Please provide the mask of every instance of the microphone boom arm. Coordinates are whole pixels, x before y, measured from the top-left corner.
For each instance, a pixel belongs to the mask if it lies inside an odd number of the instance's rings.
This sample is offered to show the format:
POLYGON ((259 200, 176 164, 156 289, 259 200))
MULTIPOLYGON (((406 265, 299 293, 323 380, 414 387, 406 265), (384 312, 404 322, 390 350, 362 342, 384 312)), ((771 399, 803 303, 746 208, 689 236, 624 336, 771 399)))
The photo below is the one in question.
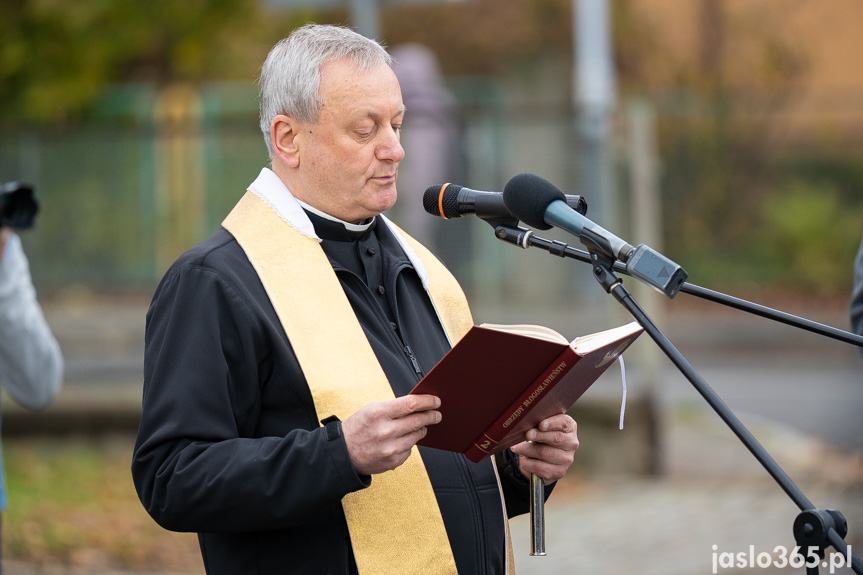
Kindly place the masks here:
MULTIPOLYGON (((782 323, 860 347, 863 347, 863 336, 748 301, 684 281, 679 285, 679 291, 687 294, 761 317, 782 323)), ((553 255, 574 259, 587 263, 592 263, 590 254, 559 241, 546 239, 536 236, 533 231, 505 222, 495 228, 495 234, 498 239, 522 248, 537 247, 553 255)), ((612 267, 614 271, 645 281, 626 265, 618 261, 612 267)))
MULTIPOLYGON (((831 509, 817 509, 727 405, 700 375, 632 297, 615 272, 628 273, 627 266, 616 261, 601 249, 587 253, 568 247, 565 243, 537 238, 532 232, 516 226, 512 227, 504 225, 495 229, 496 237, 525 249, 535 245, 561 257, 570 257, 592 263, 594 276, 606 292, 613 296, 638 322, 677 368, 690 382, 792 501, 801 511, 794 520, 793 531, 796 542, 805 555, 811 549, 815 549, 822 558, 830 545, 849 560, 850 566, 856 574, 863 575, 863 562, 843 539, 847 534, 847 523, 841 512, 831 509)), ((804 320, 808 325, 790 321, 794 316, 772 310, 758 306, 761 317, 771 317, 776 313, 784 316, 780 321, 819 333, 823 331, 812 329, 818 324, 804 320)), ((683 282, 680 290, 697 295, 702 289, 683 282)), ((850 338, 838 338, 863 347, 863 338, 846 333, 850 338)), ((811 567, 806 563, 807 574, 818 573, 820 561, 811 567)), ((734 307, 748 311, 742 301, 735 298, 734 307)), ((725 304, 722 296, 712 300, 725 304)), ((824 326, 829 331, 842 331, 824 326)), ((831 332, 822 334, 835 337, 831 332)))

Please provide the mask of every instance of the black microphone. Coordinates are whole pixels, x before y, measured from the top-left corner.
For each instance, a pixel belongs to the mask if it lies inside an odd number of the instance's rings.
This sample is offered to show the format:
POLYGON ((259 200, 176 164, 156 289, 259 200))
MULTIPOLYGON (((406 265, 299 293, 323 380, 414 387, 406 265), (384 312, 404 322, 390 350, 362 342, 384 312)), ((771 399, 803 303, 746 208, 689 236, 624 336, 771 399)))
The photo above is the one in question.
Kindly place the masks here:
POLYGON ((524 173, 514 176, 505 186, 503 196, 504 203, 509 212, 519 220, 532 227, 545 230, 555 226, 575 234, 590 251, 597 251, 614 260, 618 260, 626 264, 627 273, 643 281, 672 299, 689 275, 680 266, 643 243, 636 248, 569 207, 562 191, 546 180, 536 175, 524 173))
MULTIPOLYGON (((456 218, 472 214, 484 220, 493 220, 516 219, 506 207, 503 198, 503 192, 478 191, 454 184, 449 183, 430 186, 424 193, 423 200, 423 207, 427 213, 448 219, 456 218)), ((587 210, 587 202, 578 195, 564 196, 565 203, 579 213, 584 214, 587 210)))
POLYGON ((529 226, 545 230, 549 229, 553 226, 567 230, 580 238, 588 233, 588 239, 597 239, 599 244, 610 257, 626 262, 635 248, 629 244, 572 209, 564 202, 564 193, 547 180, 533 174, 523 173, 512 177, 505 186, 503 196, 505 205, 510 213, 529 226))

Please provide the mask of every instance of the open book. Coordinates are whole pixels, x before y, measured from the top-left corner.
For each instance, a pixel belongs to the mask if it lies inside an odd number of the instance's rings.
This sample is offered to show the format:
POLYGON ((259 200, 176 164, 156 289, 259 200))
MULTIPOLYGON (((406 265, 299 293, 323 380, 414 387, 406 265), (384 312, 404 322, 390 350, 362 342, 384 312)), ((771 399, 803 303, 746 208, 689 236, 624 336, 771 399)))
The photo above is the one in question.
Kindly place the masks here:
POLYGON ((547 417, 566 412, 615 360, 642 332, 642 327, 634 323, 577 338, 571 342, 555 331, 541 326, 484 324, 473 327, 412 390, 411 394, 432 394, 441 398, 442 422, 428 427, 428 434, 417 444, 460 453, 475 462, 525 440, 524 433, 547 417))

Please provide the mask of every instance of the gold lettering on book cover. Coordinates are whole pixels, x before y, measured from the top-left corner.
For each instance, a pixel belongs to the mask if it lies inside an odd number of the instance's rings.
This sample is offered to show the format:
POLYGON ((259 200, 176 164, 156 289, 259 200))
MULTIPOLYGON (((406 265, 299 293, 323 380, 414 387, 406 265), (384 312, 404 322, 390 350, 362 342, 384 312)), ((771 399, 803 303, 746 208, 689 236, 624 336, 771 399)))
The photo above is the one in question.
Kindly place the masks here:
POLYGON ((515 422, 524 412, 525 408, 528 408, 545 390, 561 373, 567 366, 565 359, 553 370, 549 374, 542 382, 520 406, 511 414, 503 424, 503 428, 507 428, 515 422))
POLYGON ((506 428, 510 425, 523 413, 524 407, 520 406, 516 411, 511 414, 509 418, 504 422, 503 427, 506 428))
POLYGON ((528 398, 523 404, 526 408, 553 382, 566 366, 566 361, 564 361, 551 372, 528 398))

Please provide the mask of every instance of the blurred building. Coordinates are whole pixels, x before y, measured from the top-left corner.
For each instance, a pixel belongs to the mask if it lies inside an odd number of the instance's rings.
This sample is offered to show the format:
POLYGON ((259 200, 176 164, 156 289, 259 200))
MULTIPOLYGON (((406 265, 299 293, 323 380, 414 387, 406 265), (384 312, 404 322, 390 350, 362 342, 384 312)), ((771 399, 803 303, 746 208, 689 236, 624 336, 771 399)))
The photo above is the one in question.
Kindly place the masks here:
MULTIPOLYGON (((673 47, 674 58, 688 64, 690 70, 714 69, 725 84, 753 98, 765 97, 791 79, 790 93, 780 108, 771 111, 782 125, 783 137, 803 145, 822 145, 840 142, 863 145, 863 71, 856 59, 863 52, 863 4, 854 0, 795 0, 787 2, 768 0, 701 0, 694 2, 681 2, 673 0, 641 0, 627 3, 631 19, 657 36, 665 46, 673 47)), ((666 89, 674 88, 673 81, 667 77, 667 62, 657 61, 649 65, 651 75, 662 79, 666 89)), ((692 78, 676 78, 682 84, 692 78)))

